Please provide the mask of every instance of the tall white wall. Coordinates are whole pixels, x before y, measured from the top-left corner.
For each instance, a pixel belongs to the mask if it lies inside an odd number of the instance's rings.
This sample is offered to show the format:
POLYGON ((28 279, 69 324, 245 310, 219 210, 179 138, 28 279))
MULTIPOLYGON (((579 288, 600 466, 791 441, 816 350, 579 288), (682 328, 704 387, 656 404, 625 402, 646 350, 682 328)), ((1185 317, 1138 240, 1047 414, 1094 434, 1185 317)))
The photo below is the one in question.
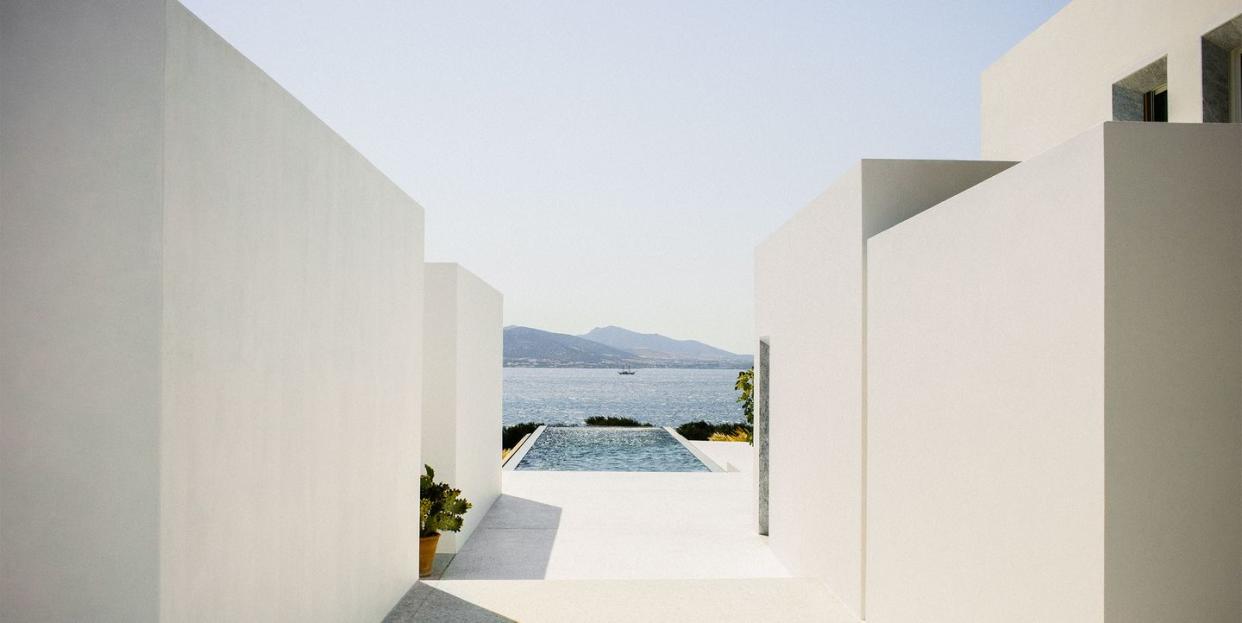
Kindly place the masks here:
POLYGON ((1166 55, 1168 59, 1169 119, 1175 122, 1199 122, 1203 120, 1201 36, 1242 14, 1242 0, 1075 0, 990 66, 982 75, 982 157, 991 159, 1024 160, 1062 143, 1100 123, 1113 119, 1112 85, 1166 55))
POLYGON ((180 6, 160 2, 0 2, 0 444, 0 619, 54 621, 379 620, 417 578, 417 477, 420 460, 423 211, 314 116, 180 6))
POLYGON ((1205 125, 1162 127, 1109 124, 1105 129, 1106 221, 1106 450, 1106 610, 1109 621, 1242 621, 1242 235, 1242 126, 1205 125))
POLYGON ((875 237, 869 241, 867 614, 869 621, 1236 621, 1242 618, 1242 400, 1237 383, 1242 362, 1242 224, 1237 206, 1242 133, 1237 127, 1110 123, 1026 162, 875 237))
POLYGON ((165 153, 162 476, 162 613, 164 620, 379 620, 416 578, 421 344, 423 211, 323 123, 180 5, 169 5, 165 153))
MULTIPOLYGON (((423 381, 421 433, 421 461, 435 468, 437 479, 456 484, 457 402, 457 287, 457 265, 449 263, 426 263, 424 271, 425 289, 424 314, 423 318, 424 340, 422 377, 423 381)), ((456 552, 456 538, 447 534, 441 536, 440 552, 456 552)), ((463 487, 463 496, 471 498, 463 487)))
POLYGON ((824 579, 838 596, 856 612, 861 612, 862 501, 861 325, 862 303, 861 168, 857 166, 756 249, 755 262, 757 336, 769 340, 769 465, 768 530, 770 548, 794 575, 824 579))
POLYGON ((56 2, 14 0, 0 3, 0 575, 0 621, 153 621, 157 615, 159 582, 159 456, 162 205, 163 0, 56 2))
POLYGON ((1102 131, 1086 138, 1026 163, 869 240, 868 377, 868 621, 1103 621, 1104 435, 1104 250, 1102 131))
POLYGON ((455 552, 464 544, 500 493, 500 454, 502 419, 502 350, 503 302, 502 295, 475 275, 452 263, 428 263, 426 267, 426 294, 423 417, 423 460, 435 469, 437 478, 460 488, 474 506, 466 515, 460 533, 443 533, 438 547, 439 552, 455 552))
POLYGON ((864 611, 864 455, 866 418, 864 366, 865 274, 864 240, 873 233, 885 229, 1010 166, 1010 163, 864 160, 756 249, 757 334, 770 342, 769 415, 769 544, 795 575, 822 578, 856 614, 864 611))

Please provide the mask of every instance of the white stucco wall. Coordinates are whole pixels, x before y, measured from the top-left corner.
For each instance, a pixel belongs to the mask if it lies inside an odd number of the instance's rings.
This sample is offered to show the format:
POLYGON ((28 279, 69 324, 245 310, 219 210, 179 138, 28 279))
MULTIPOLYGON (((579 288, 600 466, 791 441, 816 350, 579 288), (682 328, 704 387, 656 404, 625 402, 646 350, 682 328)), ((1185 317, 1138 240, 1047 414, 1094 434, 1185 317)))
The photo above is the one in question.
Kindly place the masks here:
POLYGON ((874 237, 869 241, 867 614, 869 621, 1099 621, 1238 620, 1242 565, 1242 424, 1238 380, 1242 349, 1239 287, 1242 241, 1237 204, 1242 136, 1235 127, 1108 123, 874 237))
POLYGON ((769 392, 770 436, 769 544, 794 575, 822 578, 855 613, 863 613, 864 432, 866 419, 864 364, 865 260, 863 242, 870 234, 885 229, 1010 166, 1006 163, 977 162, 864 160, 756 249, 757 334, 771 344, 771 367, 769 392))
POLYGON ((1137 127, 1133 124, 1110 124, 1105 128, 1106 256, 1105 398, 1106 412, 1106 610, 1109 622, 1206 621, 1242 621, 1242 382, 1242 174, 1242 125, 1212 125, 1137 127))
POLYGON ((0 621, 153 621, 158 609, 158 444, 160 403, 161 191, 163 0, 78 2, 13 1, 0 3, 0 476, 0 621))
POLYGON ((1166 55, 1168 59, 1169 119, 1174 122, 1202 122, 1201 36, 1242 14, 1242 0, 1075 0, 994 63, 982 75, 982 157, 991 159, 1024 160, 1062 143, 1098 124, 1113 119, 1112 85, 1166 55))
POLYGON ((1103 607, 1103 389, 1104 263, 1102 131, 1015 168, 870 240, 868 283, 868 621, 969 620, 1102 621, 1103 607))
POLYGON ((466 515, 460 533, 443 533, 437 548, 442 553, 454 553, 469 537, 500 493, 500 455, 502 416, 502 352, 503 300, 501 294, 475 275, 453 263, 427 263, 426 268, 426 294, 423 417, 423 461, 435 468, 437 478, 458 487, 474 506, 466 515))
POLYGON ((416 578, 420 407, 423 210, 304 107, 179 5, 171 4, 168 15, 165 159, 162 480, 162 612, 164 620, 379 620, 416 578))
POLYGON ((162 2, 0 4, 0 301, 0 417, 4 432, 0 457, 0 619, 55 621, 379 620, 417 578, 417 477, 420 460, 423 211, 327 127, 181 7, 162 2))

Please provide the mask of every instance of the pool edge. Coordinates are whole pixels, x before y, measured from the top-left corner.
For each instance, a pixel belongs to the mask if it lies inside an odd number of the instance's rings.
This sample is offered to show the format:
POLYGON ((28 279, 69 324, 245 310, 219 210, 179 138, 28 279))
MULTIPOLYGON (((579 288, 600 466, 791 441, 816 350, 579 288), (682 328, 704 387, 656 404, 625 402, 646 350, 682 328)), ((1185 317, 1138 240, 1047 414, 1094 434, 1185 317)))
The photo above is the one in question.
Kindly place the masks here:
POLYGON ((547 425, 540 425, 535 431, 526 437, 502 464, 502 471, 515 471, 518 465, 533 445, 536 440, 543 432, 547 427, 547 425))
POLYGON ((700 449, 694 446, 673 428, 669 426, 664 426, 663 429, 667 432, 693 455, 699 460, 712 472, 720 473, 727 471, 719 465, 700 449))

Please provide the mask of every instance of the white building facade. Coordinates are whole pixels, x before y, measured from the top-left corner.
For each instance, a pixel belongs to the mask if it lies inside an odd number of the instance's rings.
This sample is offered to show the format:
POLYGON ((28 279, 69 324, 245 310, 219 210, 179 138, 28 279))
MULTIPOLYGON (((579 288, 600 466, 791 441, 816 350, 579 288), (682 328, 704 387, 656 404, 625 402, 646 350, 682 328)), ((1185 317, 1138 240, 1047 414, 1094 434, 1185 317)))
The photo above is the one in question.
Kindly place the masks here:
POLYGON ((1141 96, 1163 90, 1167 99, 1167 120, 1178 124, 1238 120, 1238 48, 1242 46, 1242 7, 1237 0, 1137 0, 1074 0, 982 73, 982 158, 1022 161, 1060 144, 1105 121, 1142 121, 1141 96), (1137 92, 1138 111, 1124 92, 1137 92))
POLYGON ((437 478, 458 487, 474 507, 465 515, 461 532, 442 534, 437 547, 440 553, 455 553, 471 535, 500 493, 501 484, 500 463, 502 436, 503 299, 501 294, 474 274, 454 263, 427 263, 426 268, 426 303, 424 316, 422 450, 423 462, 433 467, 437 478))
MULTIPOLYGON (((0 621, 379 621, 418 578, 418 477, 421 472, 425 309, 440 310, 425 286, 423 209, 289 94, 176 2, 162 0, 63 2, 0 2, 0 621)), ((500 338, 499 297, 489 290, 486 300, 462 299, 457 310, 484 341, 500 338)), ((498 478, 499 412, 478 445, 489 447, 498 478)), ((501 368, 476 361, 480 386, 499 383, 501 368)), ((466 496, 487 500, 495 487, 481 485, 466 496)))
POLYGON ((859 612, 863 601, 863 454, 866 413, 864 337, 866 329, 866 240, 873 235, 1007 168, 1011 163, 863 160, 756 250, 756 294, 758 335, 767 345, 767 365, 772 369, 766 412, 782 415, 768 420, 768 524, 769 544, 794 574, 827 579, 842 600, 859 612), (808 476, 820 486, 808 488, 801 485, 808 476))
POLYGON ((766 526, 772 548, 794 574, 820 579, 861 619, 872 621, 1242 621, 1242 181, 1242 126, 1238 122, 1242 2, 1122 2, 1076 0, 983 73, 983 167, 893 169, 871 183, 891 196, 890 216, 867 227, 867 160, 756 248, 756 318, 767 396, 759 396, 757 454, 767 453, 766 526))

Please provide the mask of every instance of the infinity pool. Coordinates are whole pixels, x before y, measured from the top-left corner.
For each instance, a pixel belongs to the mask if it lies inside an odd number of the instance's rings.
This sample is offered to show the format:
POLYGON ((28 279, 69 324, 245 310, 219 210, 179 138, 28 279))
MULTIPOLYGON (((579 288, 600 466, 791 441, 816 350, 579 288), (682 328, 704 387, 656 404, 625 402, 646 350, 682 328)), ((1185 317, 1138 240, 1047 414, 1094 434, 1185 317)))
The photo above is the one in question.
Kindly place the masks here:
POLYGON ((710 471, 708 467, 667 431, 661 428, 567 427, 549 426, 534 440, 532 445, 515 469, 521 470, 569 471, 680 472, 710 471))

